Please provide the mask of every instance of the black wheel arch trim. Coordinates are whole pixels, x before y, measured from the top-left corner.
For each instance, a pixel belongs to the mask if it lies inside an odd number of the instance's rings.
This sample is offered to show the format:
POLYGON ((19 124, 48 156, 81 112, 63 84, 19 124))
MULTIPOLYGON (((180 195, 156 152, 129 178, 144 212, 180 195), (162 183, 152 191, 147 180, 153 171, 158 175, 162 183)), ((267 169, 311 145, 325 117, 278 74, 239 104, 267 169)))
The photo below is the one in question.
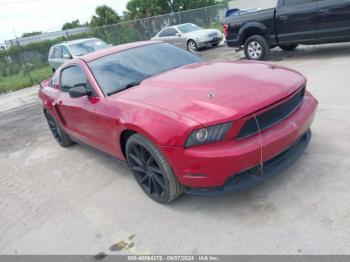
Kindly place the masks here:
POLYGON ((239 41, 240 39, 240 44, 243 45, 248 38, 253 35, 261 35, 265 37, 265 39, 268 32, 268 28, 263 24, 259 22, 249 22, 245 24, 239 29, 238 36, 239 41))

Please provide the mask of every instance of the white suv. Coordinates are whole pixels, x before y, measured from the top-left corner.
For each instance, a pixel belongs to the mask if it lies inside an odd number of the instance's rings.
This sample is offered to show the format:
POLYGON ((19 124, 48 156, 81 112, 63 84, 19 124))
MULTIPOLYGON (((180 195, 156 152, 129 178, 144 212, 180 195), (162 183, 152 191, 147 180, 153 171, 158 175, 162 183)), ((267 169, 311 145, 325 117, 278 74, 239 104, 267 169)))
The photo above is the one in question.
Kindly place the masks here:
POLYGON ((71 59, 99 50, 109 47, 109 45, 103 41, 97 38, 89 38, 87 39, 82 39, 64 42, 55 45, 50 48, 48 59, 49 64, 53 72, 61 65, 65 63, 67 60, 71 59))

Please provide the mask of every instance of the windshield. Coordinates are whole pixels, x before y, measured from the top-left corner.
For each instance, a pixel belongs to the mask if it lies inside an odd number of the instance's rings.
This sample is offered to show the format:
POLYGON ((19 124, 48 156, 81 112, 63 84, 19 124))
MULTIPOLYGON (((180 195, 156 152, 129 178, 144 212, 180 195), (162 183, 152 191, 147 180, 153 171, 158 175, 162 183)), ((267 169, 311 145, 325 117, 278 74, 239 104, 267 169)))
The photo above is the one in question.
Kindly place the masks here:
POLYGON ((199 30, 201 30, 201 28, 193 24, 186 24, 178 26, 178 28, 183 34, 199 30))
POLYGON ((69 44, 69 48, 70 48, 74 56, 80 56, 99 50, 104 49, 108 47, 108 44, 98 39, 91 39, 93 40, 89 40, 82 42, 74 44, 69 44))
POLYGON ((157 44, 153 44, 130 49, 112 54, 90 62, 88 64, 98 83, 102 90, 106 94, 111 93, 115 93, 115 91, 122 90, 131 83, 135 83, 160 73, 166 71, 185 65, 204 61, 203 59, 191 53, 167 43, 161 43, 157 44))

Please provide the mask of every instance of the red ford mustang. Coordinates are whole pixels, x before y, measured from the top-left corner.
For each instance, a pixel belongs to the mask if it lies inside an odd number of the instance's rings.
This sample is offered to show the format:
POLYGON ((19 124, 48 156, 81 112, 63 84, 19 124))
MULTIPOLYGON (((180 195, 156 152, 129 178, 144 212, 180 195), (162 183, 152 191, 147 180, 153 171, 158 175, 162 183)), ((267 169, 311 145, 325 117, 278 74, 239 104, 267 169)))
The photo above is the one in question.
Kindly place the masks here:
POLYGON ((310 139, 310 126, 313 120, 318 101, 306 89, 306 80, 301 74, 289 69, 259 62, 238 61, 234 62, 208 62, 188 52, 169 44, 158 42, 139 42, 115 47, 89 54, 69 62, 60 67, 51 79, 42 82, 39 95, 42 101, 43 110, 53 135, 61 146, 66 147, 76 142, 82 142, 109 154, 121 160, 126 160, 138 183, 147 195, 158 202, 167 203, 181 195, 184 191, 195 194, 216 194, 246 187, 279 172, 293 162, 302 154, 310 139))

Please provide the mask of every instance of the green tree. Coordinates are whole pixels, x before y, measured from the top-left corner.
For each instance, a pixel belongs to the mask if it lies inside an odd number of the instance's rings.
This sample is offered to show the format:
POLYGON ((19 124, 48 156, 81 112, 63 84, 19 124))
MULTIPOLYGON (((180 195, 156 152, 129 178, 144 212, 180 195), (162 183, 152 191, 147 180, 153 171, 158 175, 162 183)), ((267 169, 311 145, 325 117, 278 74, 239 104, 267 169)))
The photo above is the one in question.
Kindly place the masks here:
POLYGON ((129 0, 126 7, 128 11, 128 13, 127 17, 130 19, 137 19, 154 16, 162 14, 167 13, 170 11, 169 6, 168 6, 166 1, 162 0, 129 0))
POLYGON ((91 19, 90 26, 93 27, 100 27, 106 25, 115 24, 121 21, 121 20, 118 14, 111 8, 105 5, 101 5, 103 6, 98 6, 95 11, 96 15, 93 15, 91 19))
POLYGON ((126 19, 138 19, 153 16, 159 15, 172 12, 176 12, 183 11, 191 9, 199 8, 223 3, 228 0, 129 0, 127 4, 127 13, 125 16, 126 19))
POLYGON ((63 25, 62 30, 72 29, 75 28, 80 27, 82 26, 79 20, 77 20, 79 19, 75 20, 71 22, 67 22, 63 25))
POLYGON ((22 37, 26 37, 38 35, 42 34, 42 32, 40 31, 36 31, 34 32, 23 33, 22 36, 22 37))
POLYGON ((231 1, 229 0, 217 0, 217 4, 228 6, 228 3, 231 1))

